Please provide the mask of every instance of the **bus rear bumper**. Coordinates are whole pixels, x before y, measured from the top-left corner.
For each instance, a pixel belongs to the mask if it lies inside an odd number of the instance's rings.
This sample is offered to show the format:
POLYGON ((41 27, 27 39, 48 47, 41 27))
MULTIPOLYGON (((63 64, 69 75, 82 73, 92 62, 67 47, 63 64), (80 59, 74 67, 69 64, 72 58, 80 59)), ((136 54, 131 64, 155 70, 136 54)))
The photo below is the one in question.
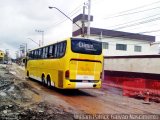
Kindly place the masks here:
POLYGON ((100 88, 101 87, 100 84, 96 83, 76 83, 75 89, 76 88, 100 88))
POLYGON ((71 82, 68 80, 66 80, 66 84, 64 84, 63 88, 66 89, 81 89, 86 88, 86 89, 90 88, 94 89, 95 88, 101 88, 101 81, 99 80, 100 81, 95 83, 93 82, 71 82))

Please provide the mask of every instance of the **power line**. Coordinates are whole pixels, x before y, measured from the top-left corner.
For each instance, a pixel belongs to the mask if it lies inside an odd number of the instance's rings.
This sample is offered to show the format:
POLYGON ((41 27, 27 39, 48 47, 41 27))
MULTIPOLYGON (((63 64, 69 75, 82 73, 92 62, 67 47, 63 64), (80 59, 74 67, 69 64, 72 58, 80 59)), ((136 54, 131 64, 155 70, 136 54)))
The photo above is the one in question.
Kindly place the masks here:
MULTIPOLYGON (((158 14, 150 16, 135 20, 131 21, 125 23, 112 26, 110 27, 117 27, 111 30, 117 30, 126 28, 130 27, 134 27, 135 26, 144 24, 156 21, 160 19, 160 17, 154 18, 152 18, 158 15, 160 14, 158 14), (139 21, 141 22, 137 22, 135 21, 139 21), (152 19, 149 19, 147 18, 151 18, 152 19), (133 23, 131 24, 128 23, 133 23), (140 20, 143 20, 141 21, 140 20)), ((152 3, 148 5, 143 5, 145 6, 138 7, 134 9, 126 10, 128 11, 118 12, 121 13, 125 13, 123 14, 112 16, 112 19, 114 17, 118 17, 128 15, 136 14, 137 13, 144 12, 156 9, 160 9, 160 7, 156 7, 148 9, 136 11, 134 11, 132 10, 141 9, 143 7, 144 7, 155 4, 160 3, 160 1, 159 1, 152 3), (129 12, 127 13, 124 12, 129 12)))
POLYGON ((123 26, 115 28, 116 29, 111 29, 113 30, 117 30, 126 28, 135 26, 144 24, 152 22, 159 20, 160 20, 160 17, 156 17, 158 18, 154 18, 147 20, 135 23, 123 26))
POLYGON ((139 33, 151 33, 156 32, 160 32, 160 29, 156 29, 158 30, 154 30, 142 32, 139 33))
POLYGON ((157 14, 150 16, 139 19, 134 20, 120 24, 115 25, 113 26, 109 26, 109 28, 115 27, 128 24, 129 23, 131 23, 142 20, 149 18, 150 18, 160 15, 160 14, 157 14))
POLYGON ((147 9, 139 11, 131 12, 129 11, 132 11, 143 8, 149 6, 153 5, 154 4, 160 3, 160 1, 155 2, 150 4, 145 5, 135 8, 128 10, 117 13, 114 15, 114 14, 109 17, 104 18, 104 19, 108 19, 122 16, 133 14, 141 12, 150 11, 148 10, 158 9, 159 7, 147 9), (128 12, 129 12, 129 13, 128 14, 128 12))
POLYGON ((139 11, 127 13, 115 16, 111 17, 110 17, 107 19, 112 18, 119 17, 128 15, 132 15, 138 13, 144 12, 156 9, 160 9, 160 7, 154 7, 156 8, 152 8, 139 11))

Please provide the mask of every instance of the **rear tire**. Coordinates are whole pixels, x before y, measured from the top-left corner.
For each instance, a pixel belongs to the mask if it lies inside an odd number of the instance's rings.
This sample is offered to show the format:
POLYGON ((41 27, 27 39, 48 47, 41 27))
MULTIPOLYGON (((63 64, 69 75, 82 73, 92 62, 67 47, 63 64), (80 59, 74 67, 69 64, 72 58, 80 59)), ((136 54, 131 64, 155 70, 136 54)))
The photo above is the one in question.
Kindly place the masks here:
POLYGON ((47 87, 50 88, 51 88, 51 80, 49 76, 47 78, 47 87))
POLYGON ((29 71, 27 71, 27 76, 29 79, 29 71))
POLYGON ((41 80, 42 79, 41 83, 43 84, 41 85, 45 85, 45 76, 43 74, 42 76, 41 80))

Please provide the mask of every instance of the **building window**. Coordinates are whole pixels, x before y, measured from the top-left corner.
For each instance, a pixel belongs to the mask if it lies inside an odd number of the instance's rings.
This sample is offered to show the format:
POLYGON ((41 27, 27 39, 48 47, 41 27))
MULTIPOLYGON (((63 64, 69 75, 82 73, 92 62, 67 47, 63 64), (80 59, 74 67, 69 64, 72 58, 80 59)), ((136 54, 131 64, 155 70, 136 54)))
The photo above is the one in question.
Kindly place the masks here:
POLYGON ((127 45, 125 44, 116 44, 116 50, 122 50, 126 51, 127 49, 127 45))
POLYGON ((141 52, 142 50, 142 46, 134 46, 134 51, 137 52, 141 52))
POLYGON ((102 48, 104 49, 108 49, 109 48, 109 44, 106 42, 102 42, 102 48))

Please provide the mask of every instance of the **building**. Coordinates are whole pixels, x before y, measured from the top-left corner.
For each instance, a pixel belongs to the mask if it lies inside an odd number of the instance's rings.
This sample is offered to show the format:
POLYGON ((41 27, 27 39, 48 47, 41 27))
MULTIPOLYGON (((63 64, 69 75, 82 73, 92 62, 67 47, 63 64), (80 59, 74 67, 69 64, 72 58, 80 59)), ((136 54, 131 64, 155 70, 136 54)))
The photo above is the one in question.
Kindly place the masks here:
MULTIPOLYGON (((90 38, 101 40, 103 43, 103 52, 104 56, 115 56, 134 55, 148 55, 159 54, 158 44, 153 44, 155 41, 155 36, 146 35, 133 33, 119 31, 104 29, 99 28, 95 28, 91 27, 90 30, 90 38)), ((88 17, 89 16, 81 14, 79 15, 73 19, 73 31, 72 36, 75 37, 83 37, 83 33, 86 38, 87 36, 87 27, 86 28, 85 26, 87 26, 87 21, 88 17), (85 29, 79 28, 83 26, 84 26, 85 27, 84 28, 85 29), (79 25, 80 27, 78 27, 79 25)), ((92 17, 91 15, 90 20, 93 21, 93 16, 92 17)))
POLYGON ((4 59, 4 53, 1 49, 0 51, 0 63, 3 63, 4 59))

